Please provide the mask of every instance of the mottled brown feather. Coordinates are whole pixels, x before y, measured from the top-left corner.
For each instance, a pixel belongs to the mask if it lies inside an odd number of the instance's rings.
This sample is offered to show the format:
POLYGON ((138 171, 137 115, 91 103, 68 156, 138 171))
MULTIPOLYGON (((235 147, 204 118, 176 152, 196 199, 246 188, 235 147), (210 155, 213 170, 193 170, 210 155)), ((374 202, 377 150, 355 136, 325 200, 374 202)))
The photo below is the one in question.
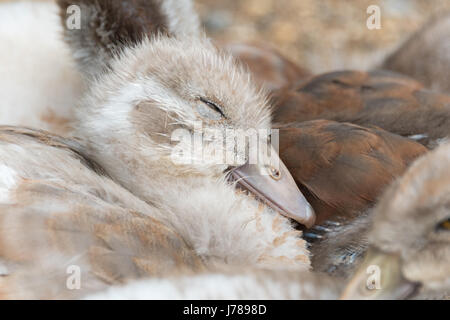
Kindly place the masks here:
POLYGON ((3 298, 32 297, 46 298, 63 297, 76 297, 81 294, 104 288, 108 284, 117 284, 143 277, 164 275, 182 270, 189 271, 202 270, 202 261, 178 234, 157 220, 142 213, 109 204, 92 195, 82 193, 58 182, 25 180, 14 192, 14 205, 0 205, 0 258, 12 265, 10 274, 0 280, 0 294, 3 298), (89 279, 85 288, 80 292, 66 290, 64 275, 68 265, 79 265, 82 269, 82 279, 89 279), (27 273, 33 274, 42 279, 51 277, 52 273, 60 275, 63 282, 48 281, 48 289, 54 293, 35 291, 33 285, 37 280, 31 281, 27 273))
MULTIPOLYGON (((0 277, 0 298, 74 298, 105 288, 107 284, 123 283, 140 277, 157 276, 182 270, 193 271, 203 269, 203 262, 188 244, 171 228, 151 216, 155 208, 144 204, 141 212, 127 208, 121 197, 134 197, 100 173, 104 172, 100 166, 85 156, 77 140, 68 139, 43 131, 24 128, 0 126, 0 144, 15 145, 23 149, 29 146, 35 149, 41 145, 41 153, 50 155, 54 152, 67 157, 62 160, 66 166, 73 168, 73 174, 81 176, 68 181, 63 179, 64 175, 48 171, 43 166, 38 178, 31 178, 23 171, 15 177, 13 189, 6 190, 7 201, 0 204, 0 263, 8 266, 8 275, 0 277), (70 264, 82 267, 83 290, 67 290, 66 285, 67 274, 66 269, 70 264), (85 179, 90 173, 92 180, 85 179), (93 185, 83 184, 90 181, 93 185)), ((19 166, 28 163, 18 158, 19 166)))

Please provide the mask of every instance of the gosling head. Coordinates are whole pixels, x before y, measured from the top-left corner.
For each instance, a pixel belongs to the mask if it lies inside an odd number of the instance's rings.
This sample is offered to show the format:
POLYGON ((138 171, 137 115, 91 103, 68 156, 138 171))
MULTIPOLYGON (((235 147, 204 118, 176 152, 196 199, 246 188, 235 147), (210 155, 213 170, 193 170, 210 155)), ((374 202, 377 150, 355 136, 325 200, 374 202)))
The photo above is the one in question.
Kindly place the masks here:
POLYGON ((368 253, 365 261, 356 273, 344 293, 345 298, 371 298, 392 299, 412 297, 427 298, 439 298, 448 297, 450 293, 450 173, 447 166, 450 161, 450 144, 445 144, 417 160, 400 179, 393 184, 386 192, 375 209, 372 231, 369 235, 369 240, 372 246, 368 253), (375 281, 379 274, 381 281, 377 290, 375 281), (367 285, 372 286, 372 290, 368 289, 367 285))
MULTIPOLYGON (((88 142, 90 153, 112 176, 137 195, 156 202, 169 185, 193 188, 207 181, 216 181, 234 177, 238 183, 281 213, 310 227, 314 221, 314 214, 289 173, 267 140, 270 136, 271 120, 270 109, 264 93, 257 90, 249 75, 231 56, 221 52, 198 30, 192 30, 192 26, 199 26, 189 0, 180 5, 174 1, 122 1, 123 5, 117 6, 106 2, 81 0, 69 2, 80 5, 83 22, 80 30, 66 30, 66 37, 81 67, 92 81, 91 89, 78 111, 78 123, 76 134, 88 142), (97 20, 107 20, 106 13, 125 23, 102 24, 97 20), (157 26, 148 22, 156 15, 160 17, 157 26), (141 36, 136 36, 135 30, 143 31, 141 36), (108 35, 106 40, 98 35, 108 35)), ((65 1, 60 1, 60 5, 63 9, 65 1)))

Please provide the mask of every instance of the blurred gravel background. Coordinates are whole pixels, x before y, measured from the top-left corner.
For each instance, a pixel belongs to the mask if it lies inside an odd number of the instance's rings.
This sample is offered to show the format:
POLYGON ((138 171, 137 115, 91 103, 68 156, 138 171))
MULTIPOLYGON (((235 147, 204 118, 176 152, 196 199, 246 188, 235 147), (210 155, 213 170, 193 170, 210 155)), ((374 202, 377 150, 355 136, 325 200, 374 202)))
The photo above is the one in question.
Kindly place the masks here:
POLYGON ((432 16, 445 10, 450 12, 450 0, 195 0, 207 33, 212 37, 220 41, 256 41, 269 43, 296 62, 316 73, 344 68, 367 69, 378 63, 385 55, 393 50, 432 16), (378 5, 381 10, 381 30, 369 30, 366 26, 366 21, 369 16, 366 12, 368 5, 378 5))
POLYGON ((344 68, 359 69, 367 69, 375 65, 388 53, 392 51, 414 31, 435 14, 450 10, 450 0, 194 0, 207 34, 219 41, 255 41, 270 44, 294 61, 316 73, 344 68), (381 10, 381 30, 369 30, 366 26, 366 21, 369 16, 366 12, 368 5, 378 5, 381 10))

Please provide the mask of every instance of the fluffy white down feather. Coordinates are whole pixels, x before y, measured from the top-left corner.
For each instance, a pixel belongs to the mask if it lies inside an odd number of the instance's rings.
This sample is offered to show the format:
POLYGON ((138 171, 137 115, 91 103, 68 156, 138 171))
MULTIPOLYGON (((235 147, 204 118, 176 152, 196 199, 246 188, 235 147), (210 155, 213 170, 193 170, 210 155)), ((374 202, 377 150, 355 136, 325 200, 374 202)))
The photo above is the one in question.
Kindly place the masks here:
POLYGON ((112 287, 104 291, 84 297, 89 300, 106 299, 114 300, 119 299, 189 299, 193 300, 202 299, 300 299, 336 299, 339 291, 335 281, 321 275, 304 272, 298 273, 282 271, 278 272, 258 270, 251 270, 247 272, 227 273, 211 273, 192 276, 185 276, 162 279, 153 279, 136 281, 124 286, 112 287))
POLYGON ((62 32, 56 4, 48 1, 44 2, 37 1, 29 2, 20 1, 0 4, 0 41, 1 45, 0 56, 0 95, 3 99, 0 103, 0 124, 28 126, 52 131, 56 133, 65 133, 69 122, 73 117, 73 108, 83 92, 83 83, 72 59, 68 48, 62 40, 62 32))

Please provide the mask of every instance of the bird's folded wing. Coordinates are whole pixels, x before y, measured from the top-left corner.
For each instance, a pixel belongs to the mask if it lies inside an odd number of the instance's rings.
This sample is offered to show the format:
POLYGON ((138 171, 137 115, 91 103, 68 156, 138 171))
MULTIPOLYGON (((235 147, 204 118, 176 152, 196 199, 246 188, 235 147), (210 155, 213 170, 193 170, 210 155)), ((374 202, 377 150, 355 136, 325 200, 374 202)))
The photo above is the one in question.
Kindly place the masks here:
POLYGON ((424 146, 412 140, 390 133, 378 128, 367 128, 356 125, 325 120, 314 120, 296 124, 288 128, 280 128, 280 155, 296 181, 316 211, 319 223, 327 218, 333 219, 335 214, 346 215, 356 214, 373 204, 384 188, 396 177, 402 174, 410 162, 427 150, 424 146))
POLYGON ((14 190, 9 203, 0 205, 0 257, 7 269, 4 276, 0 278, 0 297, 5 298, 68 298, 77 297, 103 288, 109 284, 116 284, 146 276, 154 276, 170 273, 182 269, 194 270, 201 269, 202 262, 182 239, 173 231, 157 220, 141 213, 109 204, 93 195, 78 192, 75 186, 64 185, 62 182, 23 180, 14 190), (67 284, 74 269, 80 271, 80 290, 71 290, 67 284))
POLYGON ((450 119, 450 96, 424 89, 422 84, 410 78, 392 72, 384 71, 361 72, 355 71, 340 71, 328 73, 314 77, 296 87, 282 89, 272 95, 272 101, 275 107, 273 119, 275 123, 282 124, 318 119, 326 119, 344 122, 349 122, 365 126, 374 125, 390 132, 405 136, 419 137, 420 142, 428 146, 435 146, 436 141, 449 135, 450 119))

